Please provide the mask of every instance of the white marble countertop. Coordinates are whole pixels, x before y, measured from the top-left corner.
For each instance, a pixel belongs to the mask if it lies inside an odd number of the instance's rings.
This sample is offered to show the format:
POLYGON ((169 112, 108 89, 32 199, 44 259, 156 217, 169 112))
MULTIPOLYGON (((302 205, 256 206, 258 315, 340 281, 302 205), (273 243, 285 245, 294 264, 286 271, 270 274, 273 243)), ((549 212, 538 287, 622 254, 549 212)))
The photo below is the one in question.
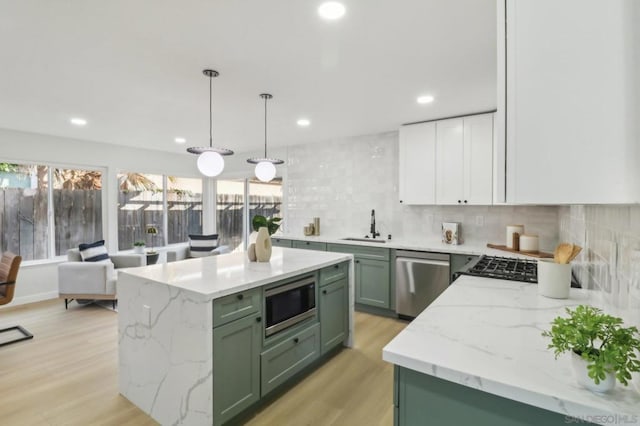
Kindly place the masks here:
POLYGON ((119 270, 118 274, 127 274, 150 281, 193 292, 202 296, 207 299, 214 299, 315 270, 343 261, 353 260, 353 256, 349 254, 314 251, 274 247, 271 258, 269 262, 249 262, 246 252, 242 252, 184 260, 180 261, 119 270))
POLYGON ((598 423, 596 416, 611 415, 624 418, 627 424, 640 424, 640 387, 638 377, 627 387, 618 383, 612 392, 605 394, 594 393, 579 386, 573 376, 569 354, 563 354, 556 361, 552 350, 547 349, 548 339, 541 336, 541 332, 550 328, 550 323, 556 316, 565 315, 564 308, 584 304, 598 305, 594 292, 571 288, 570 299, 552 299, 537 295, 537 285, 500 280, 463 276, 457 280, 383 349, 383 359, 388 362, 463 385, 555 412, 585 419, 598 423))
POLYGON ((344 238, 333 236, 303 236, 284 234, 276 234, 271 238, 277 238, 338 244, 386 248, 391 249, 422 251, 467 255, 485 255, 520 258, 533 260, 537 260, 537 258, 521 253, 515 253, 489 248, 484 244, 471 244, 467 243, 456 245, 446 244, 439 240, 435 239, 421 239, 417 240, 405 239, 399 239, 385 240, 385 243, 365 241, 344 240, 344 238))

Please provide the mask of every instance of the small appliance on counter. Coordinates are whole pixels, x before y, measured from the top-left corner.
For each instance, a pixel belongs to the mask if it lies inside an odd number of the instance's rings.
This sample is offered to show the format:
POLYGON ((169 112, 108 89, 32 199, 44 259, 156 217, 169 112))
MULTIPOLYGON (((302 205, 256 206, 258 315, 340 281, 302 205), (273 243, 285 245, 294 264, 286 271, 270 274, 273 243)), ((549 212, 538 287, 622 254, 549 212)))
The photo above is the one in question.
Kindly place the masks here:
POLYGON ((460 234, 461 226, 459 222, 442 222, 442 242, 446 244, 457 245, 461 244, 460 234))

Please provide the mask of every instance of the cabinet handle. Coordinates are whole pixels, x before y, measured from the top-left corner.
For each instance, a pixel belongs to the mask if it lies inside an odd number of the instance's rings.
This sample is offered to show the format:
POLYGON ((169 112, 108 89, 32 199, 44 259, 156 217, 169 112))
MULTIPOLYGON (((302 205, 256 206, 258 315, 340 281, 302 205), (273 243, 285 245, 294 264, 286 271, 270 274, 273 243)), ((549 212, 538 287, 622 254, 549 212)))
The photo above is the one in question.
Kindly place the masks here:
POLYGON ((465 205, 468 201, 466 200, 464 200, 465 205))
POLYGON ((337 264, 333 266, 335 267, 333 268, 338 269, 339 267, 339 265, 337 264))
POLYGON ((296 345, 299 341, 299 337, 298 339, 297 337, 293 339, 293 341, 296 345))
POLYGON ((360 263, 360 260, 355 260, 355 263, 360 263))
POLYGON ((306 245, 310 245, 310 241, 309 243, 307 240, 306 245))
POLYGON ((260 323, 262 319, 261 317, 257 317, 256 320, 256 322, 260 323))
POLYGON ((400 200, 400 203, 403 203, 403 200, 400 200))
POLYGON ((322 292, 323 294, 327 294, 327 290, 323 290, 322 292))
POLYGON ((244 297, 243 294, 238 294, 237 297, 238 300, 243 300, 244 297))
POLYGON ((458 200, 459 205, 461 202, 461 200, 458 200))

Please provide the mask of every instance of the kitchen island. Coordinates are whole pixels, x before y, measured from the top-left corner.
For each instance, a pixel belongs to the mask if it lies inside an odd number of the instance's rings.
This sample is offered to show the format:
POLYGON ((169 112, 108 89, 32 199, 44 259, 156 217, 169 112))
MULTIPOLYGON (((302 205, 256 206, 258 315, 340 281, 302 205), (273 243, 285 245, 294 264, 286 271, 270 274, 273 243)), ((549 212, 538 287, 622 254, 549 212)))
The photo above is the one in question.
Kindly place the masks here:
POLYGON ((551 299, 537 295, 537 285, 493 279, 463 276, 457 280, 383 349, 383 360, 395 364, 395 424, 462 424, 523 425, 581 423, 620 424, 640 424, 640 398, 638 377, 627 387, 617 384, 612 392, 604 394, 594 393, 579 386, 573 376, 568 355, 562 355, 556 360, 541 332, 550 328, 550 323, 556 316, 565 315, 564 309, 582 304, 598 305, 594 292, 572 288, 569 300, 551 299))
POLYGON ((202 425, 221 424, 254 405, 267 393, 309 368, 325 356, 325 347, 351 346, 353 333, 353 257, 347 254, 313 252, 275 247, 270 262, 262 263, 249 262, 245 253, 234 253, 124 270, 118 276, 119 316, 119 389, 121 394, 162 424, 185 424, 202 425), (263 289, 292 282, 299 277, 314 280, 319 313, 273 336, 266 337, 263 323, 267 322, 263 289), (324 330, 333 330, 342 323, 345 331, 325 340, 324 330), (339 305, 339 313, 331 304, 339 305))

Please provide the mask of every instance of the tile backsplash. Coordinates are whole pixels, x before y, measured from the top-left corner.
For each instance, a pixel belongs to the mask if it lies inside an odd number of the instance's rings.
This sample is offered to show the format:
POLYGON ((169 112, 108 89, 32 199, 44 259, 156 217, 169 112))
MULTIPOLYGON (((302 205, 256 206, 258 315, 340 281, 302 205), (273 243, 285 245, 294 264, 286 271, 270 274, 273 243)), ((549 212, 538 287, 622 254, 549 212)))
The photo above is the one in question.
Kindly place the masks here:
POLYGON ((583 287, 600 290, 602 298, 608 306, 625 312, 633 322, 640 325, 640 205, 573 205, 559 208, 559 230, 561 239, 581 245, 584 249, 574 264, 573 269, 583 287))
POLYGON ((467 244, 505 243, 505 226, 516 222, 524 224, 527 232, 539 234, 541 248, 550 249, 556 245, 558 238, 558 207, 543 206, 411 206, 400 204, 398 198, 398 132, 389 132, 381 134, 329 141, 321 144, 290 146, 287 155, 286 179, 287 183, 285 232, 292 235, 302 235, 303 226, 311 222, 314 216, 320 217, 322 234, 339 237, 348 236, 362 237, 369 232, 370 214, 373 208, 376 212, 376 225, 382 236, 392 235, 394 239, 427 240, 440 239, 441 222, 462 222, 461 236, 467 244))

